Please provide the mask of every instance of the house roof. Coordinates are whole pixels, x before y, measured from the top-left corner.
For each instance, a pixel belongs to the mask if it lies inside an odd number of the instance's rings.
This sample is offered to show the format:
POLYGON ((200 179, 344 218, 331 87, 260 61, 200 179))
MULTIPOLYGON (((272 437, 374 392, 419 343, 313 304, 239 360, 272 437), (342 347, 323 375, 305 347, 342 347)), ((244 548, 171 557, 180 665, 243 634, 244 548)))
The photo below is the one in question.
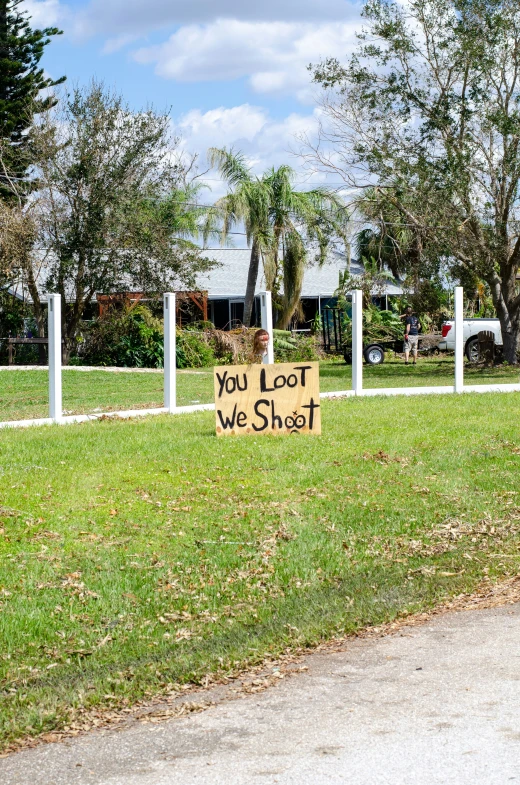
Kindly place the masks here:
MULTIPOLYGON (((251 251, 247 249, 209 249, 204 251, 206 258, 216 261, 218 266, 198 277, 197 282, 200 289, 207 291, 210 299, 228 298, 233 299, 243 299, 245 294, 251 251)), ((332 249, 327 255, 325 263, 321 266, 315 263, 306 268, 301 297, 333 297, 339 285, 339 274, 347 269, 347 260, 344 254, 332 249)), ((353 276, 364 274, 364 267, 356 260, 352 260, 350 269, 353 276)), ((388 281, 384 294, 402 294, 402 288, 388 281)), ((255 294, 265 290, 266 286, 262 269, 260 268, 255 294)))
MULTIPOLYGON (((216 262, 216 266, 211 271, 197 275, 197 290, 207 291, 210 299, 243 299, 245 295, 250 258, 250 249, 221 249, 208 249, 203 252, 206 257, 216 262)), ((308 266, 305 272, 301 297, 333 297, 339 285, 339 274, 347 269, 347 260, 344 254, 336 250, 329 250, 324 264, 320 265, 316 262, 308 266)), ((43 301, 47 301, 46 290, 48 271, 45 259, 42 259, 36 278, 37 286, 43 301)), ((24 282, 17 282, 9 287, 9 293, 18 298, 30 303, 32 299, 24 282)), ((382 294, 395 295, 403 294, 402 288, 389 280, 382 294)), ((363 274, 365 268, 354 258, 351 262, 351 272, 354 276, 363 274)), ((265 290, 266 286, 261 264, 255 293, 265 290)), ((75 297, 74 287, 70 285, 66 293, 67 302, 73 302, 75 297)), ((134 290, 129 279, 128 290, 134 290)))
MULTIPOLYGON (((49 276, 49 271, 47 261, 47 255, 43 252, 36 251, 34 255, 35 263, 35 282, 40 298, 43 303, 47 303, 47 280, 49 276)), ((32 299, 25 280, 21 277, 10 285, 8 289, 9 294, 20 300, 24 301, 28 303, 32 303, 32 299)), ((75 294, 72 286, 67 286, 66 291, 66 298, 67 302, 73 302, 75 298, 75 294)))

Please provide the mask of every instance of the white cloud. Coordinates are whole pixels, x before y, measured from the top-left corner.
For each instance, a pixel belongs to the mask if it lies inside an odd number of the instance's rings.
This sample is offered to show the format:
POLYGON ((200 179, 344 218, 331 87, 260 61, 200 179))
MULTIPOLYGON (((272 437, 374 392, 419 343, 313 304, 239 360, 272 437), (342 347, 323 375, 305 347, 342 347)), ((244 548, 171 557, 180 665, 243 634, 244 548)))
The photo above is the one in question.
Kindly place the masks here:
POLYGON ((103 54, 111 54, 123 48, 129 44, 135 41, 138 36, 131 34, 126 34, 126 33, 107 39, 104 45, 102 50, 103 54))
POLYGON ((24 0, 21 9, 28 12, 31 18, 31 28, 42 28, 54 26, 61 24, 68 14, 67 8, 61 5, 59 0, 24 0))
POLYGON ((167 26, 189 25, 195 23, 210 23, 218 17, 254 21, 297 21, 303 19, 321 22, 325 20, 341 20, 351 17, 356 10, 356 3, 345 0, 264 0, 257 2, 249 0, 169 0, 91 0, 87 7, 76 14, 76 28, 78 33, 86 36, 99 34, 118 35, 129 33, 143 35, 152 30, 167 26))
POLYGON ((248 77, 252 88, 258 93, 297 93, 301 90, 300 98, 305 98, 310 79, 307 67, 309 63, 318 61, 325 56, 343 57, 355 44, 356 23, 325 24, 274 22, 256 23, 233 20, 219 19, 209 25, 191 25, 180 28, 165 43, 140 49, 134 53, 135 60, 144 64, 155 63, 155 71, 159 76, 183 82, 231 80, 248 77))
POLYGON ((196 108, 183 116, 177 124, 176 128, 190 148, 204 151, 211 146, 219 147, 251 143, 268 122, 268 115, 264 109, 246 104, 230 108, 221 107, 203 113, 196 108))
MULTIPOLYGON (((204 169, 206 151, 210 146, 232 148, 243 153, 254 172, 260 176, 268 167, 289 163, 297 170, 301 161, 291 156, 291 150, 297 146, 296 141, 297 136, 306 132, 312 133, 316 129, 317 111, 307 115, 294 113, 281 120, 273 120, 265 109, 246 104, 229 108, 221 107, 203 113, 198 110, 192 110, 180 118, 174 125, 174 131, 182 137, 181 147, 185 152, 199 152, 201 165, 204 169)), ((225 193, 225 185, 219 181, 216 172, 211 172, 206 178, 211 188, 211 200, 218 198, 225 193)))

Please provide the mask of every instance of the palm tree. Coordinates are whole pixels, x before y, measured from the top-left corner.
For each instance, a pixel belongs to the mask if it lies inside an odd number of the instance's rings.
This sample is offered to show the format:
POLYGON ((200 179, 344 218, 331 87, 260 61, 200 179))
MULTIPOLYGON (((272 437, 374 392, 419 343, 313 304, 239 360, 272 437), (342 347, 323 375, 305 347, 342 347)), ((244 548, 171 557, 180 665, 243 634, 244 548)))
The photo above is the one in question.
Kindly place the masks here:
POLYGON ((304 273, 308 258, 308 249, 313 246, 317 249, 317 261, 323 265, 328 250, 333 240, 339 237, 345 243, 347 239, 348 214, 342 201, 335 193, 323 188, 319 188, 304 192, 296 190, 294 186, 295 172, 290 166, 283 165, 276 169, 272 168, 265 173, 263 179, 269 186, 271 194, 269 213, 272 241, 264 263, 267 287, 274 292, 279 274, 283 277, 283 296, 279 298, 277 325, 283 329, 287 327, 297 310, 302 289, 304 273))
POLYGON ((232 190, 215 205, 221 212, 223 219, 222 235, 224 240, 232 226, 243 221, 251 248, 251 256, 244 307, 244 323, 249 326, 261 255, 263 259, 267 290, 276 291, 279 275, 283 275, 284 293, 279 299, 278 326, 283 328, 288 325, 298 306, 302 288, 308 245, 314 243, 319 249, 319 262, 323 262, 331 242, 336 236, 346 240, 346 225, 348 218, 344 205, 337 195, 324 189, 316 189, 305 192, 297 191, 294 186, 294 171, 287 165, 269 169, 261 178, 253 176, 242 154, 231 150, 211 148, 208 154, 209 163, 217 168, 232 190))
POLYGON ((269 231, 268 212, 270 197, 269 189, 263 179, 254 176, 241 153, 225 149, 211 148, 208 152, 208 162, 217 169, 232 190, 224 197, 217 201, 215 209, 222 218, 222 238, 224 242, 233 227, 238 224, 243 224, 246 230, 247 240, 251 247, 251 253, 245 297, 243 322, 246 326, 250 325, 256 285, 262 251, 269 246, 269 231))

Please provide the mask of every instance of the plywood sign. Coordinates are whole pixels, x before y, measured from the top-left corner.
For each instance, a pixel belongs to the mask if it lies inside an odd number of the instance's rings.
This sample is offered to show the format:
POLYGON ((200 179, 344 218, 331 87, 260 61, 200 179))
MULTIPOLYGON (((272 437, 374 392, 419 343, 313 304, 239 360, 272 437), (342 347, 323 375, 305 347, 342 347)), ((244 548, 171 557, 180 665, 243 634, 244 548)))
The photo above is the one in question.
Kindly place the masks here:
POLYGON ((231 366, 215 367, 214 375, 217 435, 243 435, 304 433, 321 434, 321 425, 319 389, 319 362, 267 365, 231 366))

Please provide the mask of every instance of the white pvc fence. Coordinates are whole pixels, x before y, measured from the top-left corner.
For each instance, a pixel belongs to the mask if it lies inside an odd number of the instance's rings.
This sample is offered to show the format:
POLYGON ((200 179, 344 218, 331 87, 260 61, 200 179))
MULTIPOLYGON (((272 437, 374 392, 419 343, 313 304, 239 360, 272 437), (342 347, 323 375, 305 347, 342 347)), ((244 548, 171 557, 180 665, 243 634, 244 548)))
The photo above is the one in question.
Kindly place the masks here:
MULTIPOLYGON (((160 408, 132 410, 85 415, 63 416, 62 401, 61 303, 61 297, 57 295, 48 295, 49 418, 0 422, 0 428, 11 427, 24 427, 32 425, 65 424, 83 422, 109 416, 125 419, 133 417, 168 413, 177 414, 215 409, 215 404, 207 404, 178 407, 176 401, 176 306, 174 293, 165 293, 164 298, 164 407, 160 408)), ((321 398, 333 398, 357 396, 447 394, 452 393, 475 392, 479 393, 520 391, 520 384, 464 385, 463 296, 463 288, 458 286, 455 290, 455 364, 454 385, 438 386, 363 389, 363 378, 362 291, 356 289, 352 294, 352 390, 321 393, 321 398)), ((271 292, 260 293, 262 327, 272 335, 272 309, 271 292)), ((272 340, 264 363, 274 363, 272 340)))
POLYGON ((468 385, 464 384, 464 351, 463 328, 463 287, 455 287, 455 317, 454 321, 455 337, 455 363, 454 384, 447 386, 404 387, 394 388, 379 388, 363 389, 363 380, 362 299, 362 290, 355 290, 352 294, 352 323, 353 327, 352 364, 352 391, 321 393, 322 398, 361 396, 389 395, 403 395, 444 394, 470 392, 484 393, 489 392, 503 392, 520 391, 520 383, 512 384, 490 384, 468 385))

